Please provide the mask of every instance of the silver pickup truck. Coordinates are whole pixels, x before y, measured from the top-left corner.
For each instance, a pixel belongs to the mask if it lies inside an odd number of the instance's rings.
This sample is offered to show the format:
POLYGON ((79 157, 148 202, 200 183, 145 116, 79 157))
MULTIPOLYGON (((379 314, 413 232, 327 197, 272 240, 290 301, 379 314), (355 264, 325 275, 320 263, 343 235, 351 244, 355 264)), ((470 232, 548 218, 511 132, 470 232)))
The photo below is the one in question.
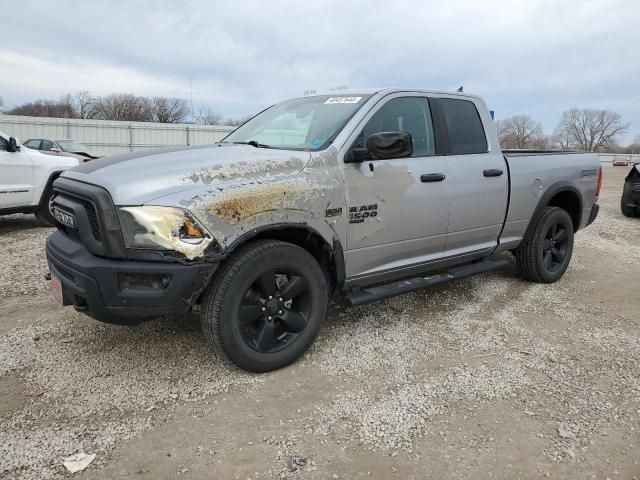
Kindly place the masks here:
POLYGON ((565 273, 572 254, 574 233, 595 220, 602 173, 597 156, 589 153, 501 152, 493 121, 483 101, 476 96, 409 89, 385 89, 312 96, 287 100, 264 110, 215 145, 151 150, 102 158, 64 172, 54 185, 53 212, 59 229, 46 240, 53 289, 59 301, 104 322, 131 324, 153 317, 184 312, 199 304, 203 331, 208 341, 244 370, 265 371, 282 367, 300 358, 318 335, 331 293, 340 292, 350 304, 361 304, 420 288, 504 267, 507 262, 498 252, 513 252, 522 277, 535 282, 553 283, 565 273))

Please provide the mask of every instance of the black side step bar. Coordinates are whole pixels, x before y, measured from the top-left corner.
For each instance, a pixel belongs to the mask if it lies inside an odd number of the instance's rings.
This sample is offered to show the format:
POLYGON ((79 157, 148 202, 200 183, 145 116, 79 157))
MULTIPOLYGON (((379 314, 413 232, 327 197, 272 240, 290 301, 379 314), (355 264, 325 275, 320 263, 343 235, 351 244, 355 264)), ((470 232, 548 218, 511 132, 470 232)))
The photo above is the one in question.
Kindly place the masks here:
POLYGON ((345 293, 345 298, 350 305, 359 305, 368 303, 415 290, 469 277, 481 273, 493 271, 504 268, 509 264, 508 260, 502 259, 487 259, 478 262, 452 268, 444 272, 430 276, 407 279, 384 285, 364 288, 356 287, 345 293))

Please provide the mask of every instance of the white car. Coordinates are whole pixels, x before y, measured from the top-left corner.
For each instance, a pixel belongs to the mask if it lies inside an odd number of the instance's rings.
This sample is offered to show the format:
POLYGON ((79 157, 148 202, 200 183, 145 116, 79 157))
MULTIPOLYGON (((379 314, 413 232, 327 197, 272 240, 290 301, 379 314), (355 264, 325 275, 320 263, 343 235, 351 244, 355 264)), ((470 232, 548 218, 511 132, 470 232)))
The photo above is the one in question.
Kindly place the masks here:
POLYGON ((50 200, 53 195, 52 182, 65 170, 78 165, 79 161, 74 158, 46 155, 21 145, 17 139, 0 132, 0 215, 19 213, 34 213, 39 221, 45 225, 54 225, 54 220, 50 207, 50 200))

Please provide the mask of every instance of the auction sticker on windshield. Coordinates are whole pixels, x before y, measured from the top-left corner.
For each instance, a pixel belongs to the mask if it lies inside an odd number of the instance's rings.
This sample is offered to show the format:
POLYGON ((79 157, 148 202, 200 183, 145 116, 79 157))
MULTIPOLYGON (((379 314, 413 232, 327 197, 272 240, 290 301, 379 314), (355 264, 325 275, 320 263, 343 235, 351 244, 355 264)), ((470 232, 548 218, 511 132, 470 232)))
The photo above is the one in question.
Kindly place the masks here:
POLYGON ((363 97, 349 97, 346 96, 342 97, 332 97, 327 99, 324 103, 327 104, 351 104, 358 103, 361 99, 363 97))

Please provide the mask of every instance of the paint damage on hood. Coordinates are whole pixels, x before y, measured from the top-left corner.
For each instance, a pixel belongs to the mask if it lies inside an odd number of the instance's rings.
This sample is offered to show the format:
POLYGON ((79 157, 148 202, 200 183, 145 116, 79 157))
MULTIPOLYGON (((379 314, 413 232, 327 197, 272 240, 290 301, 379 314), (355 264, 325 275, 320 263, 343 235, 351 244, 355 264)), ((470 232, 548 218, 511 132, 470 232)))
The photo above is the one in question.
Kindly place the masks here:
POLYGON ((115 204, 120 206, 131 205, 153 204, 155 200, 168 195, 184 192, 183 198, 189 195, 188 191, 224 183, 271 178, 300 172, 310 160, 310 153, 258 148, 245 145, 210 145, 199 147, 186 147, 143 151, 105 157, 85 163, 69 171, 65 172, 64 176, 103 187, 108 190, 115 204))
POLYGON ((242 161, 233 164, 219 165, 197 169, 183 176, 179 183, 193 185, 192 190, 162 199, 167 204, 178 204, 193 214, 207 229, 223 250, 244 233, 266 225, 293 223, 310 225, 320 223, 328 225, 332 232, 335 225, 344 221, 345 215, 328 218, 324 217, 328 208, 343 207, 345 201, 343 184, 337 164, 337 151, 332 151, 311 155, 309 160, 304 163, 296 156, 276 161, 265 160, 258 163, 242 161))

